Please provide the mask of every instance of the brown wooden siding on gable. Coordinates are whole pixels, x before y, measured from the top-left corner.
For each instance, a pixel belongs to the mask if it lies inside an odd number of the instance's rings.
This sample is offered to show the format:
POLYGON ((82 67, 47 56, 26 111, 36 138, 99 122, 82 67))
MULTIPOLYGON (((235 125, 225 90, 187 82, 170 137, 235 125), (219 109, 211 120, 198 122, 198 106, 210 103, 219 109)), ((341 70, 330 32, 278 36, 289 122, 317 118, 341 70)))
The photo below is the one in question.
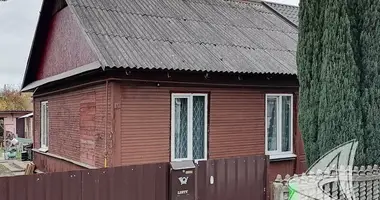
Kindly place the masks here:
POLYGON ((49 30, 39 67, 38 73, 36 78, 38 80, 62 73, 95 61, 98 60, 86 40, 84 35, 69 8, 70 7, 66 7, 54 15, 49 25, 49 30))
MULTIPOLYGON (((44 97, 36 97, 34 103, 35 109, 34 120, 35 124, 34 139, 35 149, 40 147, 40 101, 48 101, 49 113, 49 153, 57 155, 65 158, 92 166, 100 167, 104 167, 105 139, 104 135, 105 129, 106 97, 105 88, 105 84, 102 84, 77 90, 58 93, 44 97)), ((108 153, 109 151, 108 162, 112 163, 112 159, 111 138, 107 143, 108 153)), ((110 90, 108 90, 109 94, 108 98, 110 101, 110 90)), ((110 123, 108 123, 108 132, 110 129, 110 123)), ((108 117, 108 122, 110 122, 111 117, 108 117)))

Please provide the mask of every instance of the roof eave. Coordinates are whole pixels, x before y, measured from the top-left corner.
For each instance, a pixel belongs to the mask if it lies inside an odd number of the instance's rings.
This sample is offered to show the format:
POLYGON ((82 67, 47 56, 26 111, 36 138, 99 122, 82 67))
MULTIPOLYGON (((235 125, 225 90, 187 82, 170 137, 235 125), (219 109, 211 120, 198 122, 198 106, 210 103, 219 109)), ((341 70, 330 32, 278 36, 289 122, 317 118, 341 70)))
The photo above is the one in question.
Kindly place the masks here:
POLYGON ((33 112, 31 112, 31 113, 24 115, 20 117, 17 118, 19 119, 28 118, 29 117, 33 117, 33 112))
POLYGON ((4 111, 0 111, 0 114, 21 114, 33 112, 34 111, 26 110, 2 110, 4 111))
POLYGON ((76 68, 72 70, 67 71, 63 73, 56 75, 43 79, 35 81, 25 86, 21 89, 21 92, 28 92, 32 91, 36 88, 42 86, 46 84, 65 79, 66 78, 73 77, 73 76, 88 72, 94 70, 101 68, 101 65, 99 61, 96 61, 76 68))

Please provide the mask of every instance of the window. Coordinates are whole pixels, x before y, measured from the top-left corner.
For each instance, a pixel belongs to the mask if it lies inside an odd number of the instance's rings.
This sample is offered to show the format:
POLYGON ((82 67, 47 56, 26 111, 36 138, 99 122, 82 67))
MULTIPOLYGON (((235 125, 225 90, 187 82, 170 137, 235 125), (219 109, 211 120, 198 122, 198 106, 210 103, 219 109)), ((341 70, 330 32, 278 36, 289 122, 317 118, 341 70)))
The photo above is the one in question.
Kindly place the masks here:
POLYGON ((40 137, 41 150, 45 150, 45 152, 48 148, 49 136, 48 138, 49 132, 49 123, 48 106, 48 102, 46 101, 42 102, 41 103, 41 117, 40 115, 41 126, 40 130, 41 138, 40 137))
POLYGON ((171 161, 192 160, 207 160, 207 94, 172 94, 171 111, 171 161))
POLYGON ((292 138, 293 128, 293 96, 290 94, 266 94, 266 120, 265 124, 266 128, 266 154, 272 158, 281 157, 288 157, 293 156, 292 138))

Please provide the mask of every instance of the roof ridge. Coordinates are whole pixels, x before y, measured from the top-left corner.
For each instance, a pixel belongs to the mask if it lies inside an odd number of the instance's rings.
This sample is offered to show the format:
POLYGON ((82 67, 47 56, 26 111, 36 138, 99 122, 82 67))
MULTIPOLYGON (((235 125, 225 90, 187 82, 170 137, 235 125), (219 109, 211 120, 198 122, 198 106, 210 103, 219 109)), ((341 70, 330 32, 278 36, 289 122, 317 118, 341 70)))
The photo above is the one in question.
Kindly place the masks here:
MULTIPOLYGON (((184 20, 183 18, 172 17, 166 16, 159 16, 148 14, 143 14, 125 11, 124 10, 110 9, 103 8, 94 6, 89 6, 76 4, 72 4, 72 6, 77 7, 81 7, 93 9, 98 9, 104 11, 111 11, 116 12, 133 15, 140 16, 145 16, 154 18, 167 19, 174 19, 182 21, 192 21, 197 22, 206 23, 205 21, 193 19, 188 19, 184 20)), ((260 30, 272 31, 275 32, 286 33, 297 34, 297 32, 282 31, 274 29, 270 29, 257 27, 252 27, 240 25, 232 24, 231 25, 227 24, 218 23, 212 22, 207 22, 214 25, 226 26, 230 26, 244 28, 260 30)), ((266 12, 264 13, 273 14, 272 12, 271 12, 266 12)))
MULTIPOLYGON (((94 8, 109 11, 107 10, 116 11, 123 11, 119 9, 109 9, 98 6, 94 6, 86 5, 83 3, 67 3, 70 5, 76 7, 74 6, 89 8, 94 8)), ((234 0, 220 0, 226 2, 230 2, 244 4, 252 4, 252 2, 245 2, 234 0)), ((254 9, 257 12, 271 14, 273 13, 269 11, 260 10, 257 10, 253 7, 250 8, 254 9)), ((192 2, 192 3, 208 5, 213 5, 220 6, 217 4, 210 4, 199 2, 192 2)), ((244 10, 242 9, 237 7, 233 7, 236 9, 239 9, 244 10)), ((258 4, 261 6, 262 6, 262 4, 258 4)), ((129 13, 131 12, 127 12, 125 13, 129 13)), ((250 0, 246 0, 248 1, 250 0)), ((220 7, 222 7, 221 5, 220 7)))

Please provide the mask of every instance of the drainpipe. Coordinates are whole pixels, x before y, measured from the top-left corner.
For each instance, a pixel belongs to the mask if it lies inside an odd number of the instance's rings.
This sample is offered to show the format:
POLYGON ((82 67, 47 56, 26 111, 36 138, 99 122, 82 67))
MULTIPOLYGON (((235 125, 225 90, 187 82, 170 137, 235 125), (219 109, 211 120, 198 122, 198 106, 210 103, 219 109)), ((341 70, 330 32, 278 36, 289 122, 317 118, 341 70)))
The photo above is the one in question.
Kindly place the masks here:
POLYGON ((106 110, 105 115, 106 113, 105 120, 105 125, 104 138, 105 144, 104 142, 105 147, 104 145, 105 150, 104 155, 104 168, 108 167, 107 158, 108 154, 107 149, 107 131, 108 115, 108 80, 106 80, 106 90, 105 88, 106 96, 106 110))

